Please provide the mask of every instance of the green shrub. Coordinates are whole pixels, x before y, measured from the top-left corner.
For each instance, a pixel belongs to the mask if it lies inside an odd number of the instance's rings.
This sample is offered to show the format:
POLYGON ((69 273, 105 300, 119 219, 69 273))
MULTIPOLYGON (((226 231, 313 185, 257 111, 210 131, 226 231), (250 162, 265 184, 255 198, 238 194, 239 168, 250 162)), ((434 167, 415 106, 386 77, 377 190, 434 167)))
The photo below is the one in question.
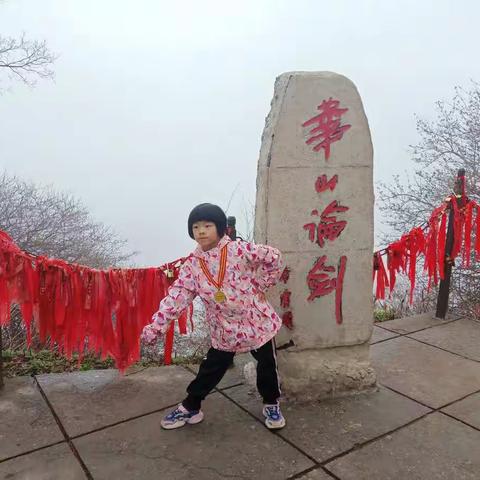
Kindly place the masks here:
POLYGON ((387 307, 381 307, 383 308, 378 308, 374 309, 374 318, 375 322, 381 322, 389 320, 393 320, 395 317, 395 312, 393 308, 387 307))

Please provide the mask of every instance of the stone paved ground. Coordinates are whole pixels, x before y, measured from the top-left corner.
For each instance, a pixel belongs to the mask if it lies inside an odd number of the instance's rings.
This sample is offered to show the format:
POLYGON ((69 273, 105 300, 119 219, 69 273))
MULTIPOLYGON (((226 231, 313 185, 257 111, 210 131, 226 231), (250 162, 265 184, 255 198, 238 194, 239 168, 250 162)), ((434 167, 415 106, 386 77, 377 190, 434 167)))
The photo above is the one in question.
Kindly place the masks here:
POLYGON ((204 403, 206 418, 201 424, 174 431, 164 431, 158 426, 161 417, 182 399, 185 386, 193 377, 192 371, 182 367, 163 367, 134 371, 121 378, 114 370, 47 375, 9 379, 0 395, 0 479, 17 480, 137 479, 202 480, 234 479, 373 480, 402 479, 480 479, 480 323, 467 319, 435 320, 429 314, 381 323, 373 329, 371 356, 379 378, 378 392, 302 406, 283 404, 288 426, 280 432, 272 433, 263 426, 260 401, 243 382, 239 371, 231 370, 216 391, 204 403))

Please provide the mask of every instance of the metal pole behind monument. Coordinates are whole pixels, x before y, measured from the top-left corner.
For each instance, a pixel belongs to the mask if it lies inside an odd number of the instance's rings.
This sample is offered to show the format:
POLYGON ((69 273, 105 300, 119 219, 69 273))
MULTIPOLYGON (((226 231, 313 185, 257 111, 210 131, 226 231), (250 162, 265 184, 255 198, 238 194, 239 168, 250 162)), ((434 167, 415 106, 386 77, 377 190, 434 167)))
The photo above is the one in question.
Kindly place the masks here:
MULTIPOLYGON (((449 207, 449 218, 446 238, 445 255, 444 279, 440 281, 438 297, 437 296, 436 318, 445 319, 448 309, 452 268, 454 263, 450 257, 452 252, 454 240, 454 211, 451 205, 449 207)), ((458 169, 457 178, 455 182, 454 192, 456 197, 455 201, 456 201, 459 208, 462 207, 465 200, 464 195, 465 169, 458 169)))
MULTIPOLYGON (((233 241, 237 240, 236 221, 236 217, 232 216, 228 216, 227 219, 227 228, 226 233, 230 238, 233 241)), ((229 366, 230 369, 235 367, 233 356, 232 360, 229 366)))
POLYGON ((236 225, 236 217, 230 215, 227 219, 227 229, 226 233, 234 242, 237 238, 236 225))

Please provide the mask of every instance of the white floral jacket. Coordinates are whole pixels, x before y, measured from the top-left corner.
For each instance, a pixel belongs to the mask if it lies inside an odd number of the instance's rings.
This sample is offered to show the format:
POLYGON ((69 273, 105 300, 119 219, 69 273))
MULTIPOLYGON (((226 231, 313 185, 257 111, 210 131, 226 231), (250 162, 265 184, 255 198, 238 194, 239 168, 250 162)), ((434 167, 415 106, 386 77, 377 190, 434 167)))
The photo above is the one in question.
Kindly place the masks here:
POLYGON ((224 236, 216 247, 205 252, 199 246, 187 259, 180 270, 178 278, 171 286, 166 297, 161 301, 159 309, 152 317, 153 322, 145 327, 142 336, 145 341, 150 342, 167 331, 169 323, 178 317, 197 295, 202 299, 206 310, 206 318, 209 328, 213 347, 224 351, 245 352, 259 348, 275 336, 281 326, 281 320, 269 302, 258 299, 258 292, 264 292, 276 283, 280 277, 284 267, 280 251, 272 247, 241 241, 231 241, 228 236, 224 236), (227 244, 227 261, 226 272, 222 288, 227 298, 223 303, 217 303, 214 298, 217 288, 208 281, 200 266, 199 258, 204 258, 214 279, 217 279, 220 261, 220 250, 227 244))

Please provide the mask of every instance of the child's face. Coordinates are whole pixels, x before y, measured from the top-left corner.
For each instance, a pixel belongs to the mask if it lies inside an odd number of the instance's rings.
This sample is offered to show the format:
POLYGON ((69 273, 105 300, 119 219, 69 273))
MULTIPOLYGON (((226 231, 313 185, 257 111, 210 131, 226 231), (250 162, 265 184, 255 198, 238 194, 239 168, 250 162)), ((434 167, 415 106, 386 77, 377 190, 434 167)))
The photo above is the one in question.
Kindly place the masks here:
POLYGON ((192 227, 195 241, 196 240, 201 248, 205 251, 209 250, 217 245, 220 239, 217 230, 215 223, 208 221, 200 221, 194 223, 192 227))

